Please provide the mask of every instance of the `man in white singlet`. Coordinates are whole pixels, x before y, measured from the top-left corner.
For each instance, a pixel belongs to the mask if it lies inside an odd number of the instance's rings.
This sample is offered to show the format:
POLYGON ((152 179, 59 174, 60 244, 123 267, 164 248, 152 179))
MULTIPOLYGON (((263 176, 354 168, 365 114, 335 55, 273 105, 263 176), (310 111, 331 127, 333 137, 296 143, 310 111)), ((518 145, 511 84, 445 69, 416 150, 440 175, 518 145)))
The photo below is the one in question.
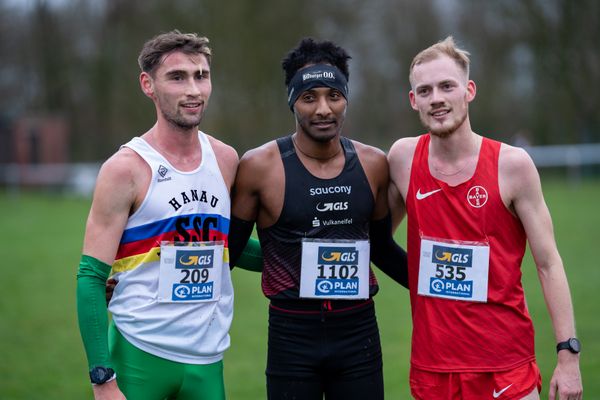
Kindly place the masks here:
POLYGON ((145 43, 138 60, 142 71, 139 78, 142 91, 155 104, 157 121, 148 131, 124 145, 102 165, 86 227, 82 257, 78 274, 77 300, 80 329, 87 356, 95 399, 224 399, 222 354, 229 346, 229 332, 233 311, 233 291, 230 276, 228 245, 230 217, 230 193, 238 162, 238 155, 233 148, 198 130, 212 90, 210 69, 211 53, 206 37, 173 31, 155 37, 145 43), (114 317, 111 326, 107 327, 105 295, 105 282, 110 272, 119 280, 108 308, 114 317))

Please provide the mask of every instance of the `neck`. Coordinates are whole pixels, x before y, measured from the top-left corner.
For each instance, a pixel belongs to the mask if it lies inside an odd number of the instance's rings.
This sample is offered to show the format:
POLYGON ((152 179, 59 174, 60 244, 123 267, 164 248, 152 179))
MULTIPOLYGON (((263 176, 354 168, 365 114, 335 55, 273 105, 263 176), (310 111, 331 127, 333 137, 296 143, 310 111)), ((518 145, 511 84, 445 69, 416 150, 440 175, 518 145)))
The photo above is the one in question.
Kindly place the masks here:
POLYGON ((470 132, 462 137, 452 135, 445 138, 436 137, 432 135, 429 151, 429 167, 432 175, 452 185, 457 184, 464 181, 474 173, 478 158, 480 145, 482 138, 473 132, 470 132))
POLYGON ((446 161, 451 162, 466 156, 473 154, 475 149, 476 149, 481 137, 469 129, 470 130, 458 130, 446 137, 441 137, 431 134, 430 155, 435 158, 446 161))
POLYGON ((337 137, 325 142, 320 142, 313 140, 303 138, 303 136, 296 133, 292 136, 292 140, 297 151, 304 156, 310 159, 319 161, 320 162, 325 162, 335 158, 337 156, 342 153, 342 146, 338 135, 337 137))
POLYGON ((195 166, 199 162, 201 155, 200 143, 196 129, 192 129, 188 131, 177 131, 172 129, 168 130, 161 130, 157 124, 142 136, 146 141, 174 165, 184 169, 188 169, 195 166))

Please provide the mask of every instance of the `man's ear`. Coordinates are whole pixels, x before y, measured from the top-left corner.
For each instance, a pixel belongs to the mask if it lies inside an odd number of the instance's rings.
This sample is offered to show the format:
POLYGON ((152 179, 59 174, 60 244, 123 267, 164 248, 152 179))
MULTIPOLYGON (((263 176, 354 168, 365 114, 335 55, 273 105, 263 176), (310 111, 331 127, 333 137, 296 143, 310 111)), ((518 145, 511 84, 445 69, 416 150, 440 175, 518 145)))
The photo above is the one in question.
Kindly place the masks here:
POLYGON ((467 97, 467 102, 470 102, 474 100, 476 96, 476 93, 477 91, 475 82, 471 80, 470 79, 467 83, 467 92, 466 99, 467 97))
POLYGON ((409 94, 409 101, 412 109, 416 111, 418 111, 418 108, 416 104, 415 95, 412 89, 411 91, 410 89, 409 94))
POLYGON ((143 72, 140 75, 139 79, 141 88, 144 94, 150 98, 154 99, 154 82, 152 78, 149 73, 143 72))

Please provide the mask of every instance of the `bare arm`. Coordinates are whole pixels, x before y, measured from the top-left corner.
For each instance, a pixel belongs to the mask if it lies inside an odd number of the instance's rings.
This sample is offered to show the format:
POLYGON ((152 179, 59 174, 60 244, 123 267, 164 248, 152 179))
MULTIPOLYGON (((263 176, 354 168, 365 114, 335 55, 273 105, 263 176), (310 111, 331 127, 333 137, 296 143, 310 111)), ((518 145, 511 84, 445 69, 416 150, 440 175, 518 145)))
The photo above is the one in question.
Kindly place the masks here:
POLYGON ((384 152, 377 148, 354 141, 354 144, 361 163, 368 179, 374 197, 375 203, 372 219, 379 220, 385 217, 389 212, 387 193, 389 181, 389 172, 388 163, 384 152))
POLYGON ((388 158, 390 174, 390 183, 388 191, 388 200, 392 215, 392 226, 394 232, 396 230, 406 214, 406 206, 405 199, 408 191, 412 161, 414 152, 418 138, 410 137, 400 139, 393 144, 388 154, 388 158))
POLYGON ((83 253, 96 258, 110 265, 114 262, 120 239, 130 213, 136 200, 137 188, 132 164, 138 166, 135 160, 136 155, 124 153, 118 153, 106 162, 101 169, 97 179, 93 200, 86 226, 83 248, 83 253))
MULTIPOLYGON (((124 149, 107 161, 102 167, 98 177, 91 209, 87 221, 83 249, 83 253, 109 265, 113 263, 117 248, 129 215, 139 196, 140 175, 145 166, 138 157, 129 150, 124 149)), ((104 282, 98 282, 100 296, 95 296, 92 292, 94 283, 82 276, 78 282, 78 309, 99 310, 95 312, 80 312, 80 326, 86 349, 93 358, 99 348, 104 354, 108 345, 106 335, 106 304, 104 300, 104 282), (94 328, 101 332, 93 332, 94 328), (91 301, 98 304, 89 304, 91 301)), ((93 386, 94 395, 95 399, 125 399, 120 391, 115 380, 103 384, 93 386)))
MULTIPOLYGON (((513 207, 516 214, 523 224, 537 269, 544 297, 552 322, 556 341, 560 342, 576 335, 574 315, 569 287, 563 264, 556 245, 550 213, 544 200, 539 175, 532 160, 524 150, 503 145, 499 161, 499 182, 502 198, 509 207, 513 207)), ((550 384, 550 399, 554 399, 558 392, 558 399, 582 399, 582 386, 579 365, 579 355, 564 350, 559 352, 557 365, 550 384)))

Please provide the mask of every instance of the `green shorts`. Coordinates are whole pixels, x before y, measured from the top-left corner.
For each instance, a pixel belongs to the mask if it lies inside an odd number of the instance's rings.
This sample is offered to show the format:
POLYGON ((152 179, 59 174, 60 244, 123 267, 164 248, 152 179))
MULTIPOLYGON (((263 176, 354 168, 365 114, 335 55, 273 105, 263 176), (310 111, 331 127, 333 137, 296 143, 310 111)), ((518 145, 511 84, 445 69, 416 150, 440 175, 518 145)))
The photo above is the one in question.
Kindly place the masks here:
POLYGON ((223 373, 223 360, 210 364, 185 364, 164 359, 145 352, 132 345, 123 337, 112 323, 109 329, 109 345, 111 356, 117 375, 117 384, 128 400, 160 400, 167 399, 190 400, 194 399, 213 400, 225 400, 225 395, 223 373))

